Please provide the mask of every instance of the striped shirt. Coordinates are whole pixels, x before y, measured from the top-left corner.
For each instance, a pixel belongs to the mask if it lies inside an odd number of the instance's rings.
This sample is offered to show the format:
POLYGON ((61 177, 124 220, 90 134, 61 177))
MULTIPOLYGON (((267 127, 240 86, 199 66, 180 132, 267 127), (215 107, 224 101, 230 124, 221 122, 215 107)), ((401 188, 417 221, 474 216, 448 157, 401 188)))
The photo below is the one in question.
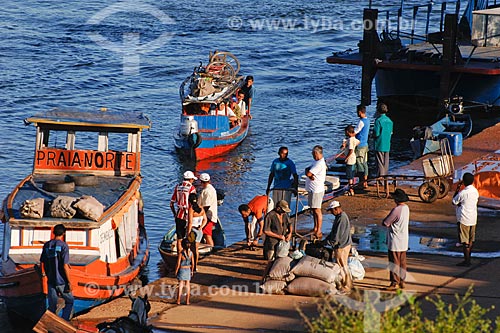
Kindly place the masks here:
POLYGON ((188 218, 189 200, 188 202, 189 194, 196 193, 196 189, 191 183, 190 181, 184 181, 175 187, 174 192, 172 196, 171 201, 176 203, 178 208, 176 215, 175 217, 183 220, 187 220, 188 218))

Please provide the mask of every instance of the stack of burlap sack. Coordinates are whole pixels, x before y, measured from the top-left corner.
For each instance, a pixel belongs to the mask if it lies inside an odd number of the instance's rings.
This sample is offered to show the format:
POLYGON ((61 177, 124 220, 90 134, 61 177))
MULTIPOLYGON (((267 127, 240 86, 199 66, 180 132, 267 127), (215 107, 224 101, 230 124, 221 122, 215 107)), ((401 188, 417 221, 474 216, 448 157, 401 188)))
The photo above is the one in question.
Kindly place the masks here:
POLYGON ((308 296, 319 296, 329 294, 336 294, 341 281, 343 272, 337 263, 328 262, 321 259, 305 255, 301 258, 295 260, 288 256, 277 258, 274 262, 270 263, 270 267, 264 277, 261 288, 264 293, 283 294, 286 292, 290 294, 308 296))
MULTIPOLYGON (((97 199, 91 196, 83 196, 78 198, 67 196, 58 196, 49 204, 50 208, 49 209, 50 217, 70 219, 74 217, 77 213, 82 217, 90 220, 97 221, 103 213, 104 207, 97 199)), ((42 218, 44 214, 45 199, 41 198, 37 198, 35 199, 25 200, 20 207, 20 214, 22 218, 42 218)))

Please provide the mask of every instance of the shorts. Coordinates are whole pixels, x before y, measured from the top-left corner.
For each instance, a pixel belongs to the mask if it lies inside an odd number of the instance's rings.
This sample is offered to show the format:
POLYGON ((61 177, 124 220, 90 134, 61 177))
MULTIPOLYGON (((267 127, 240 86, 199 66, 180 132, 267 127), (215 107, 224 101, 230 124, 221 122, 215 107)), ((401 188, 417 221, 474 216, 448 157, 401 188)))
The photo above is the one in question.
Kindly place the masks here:
POLYGON ((187 221, 176 217, 175 219, 176 227, 176 233, 177 239, 182 239, 186 237, 187 221))
POLYGON ((292 191, 288 190, 278 189, 273 189, 272 194, 272 198, 275 204, 281 200, 285 200, 290 206, 291 201, 292 191))
POLYGON ((348 180, 352 180, 354 178, 355 170, 354 172, 355 165, 350 165, 346 164, 346 177, 348 180))
POLYGON ((195 241, 196 242, 198 243, 201 242, 202 238, 203 238, 203 234, 201 230, 200 229, 192 228, 192 230, 191 231, 195 233, 196 236, 195 241))
POLYGON ((213 227, 215 226, 215 222, 211 221, 209 221, 205 226, 202 231, 204 235, 211 236, 212 236, 213 232, 213 227))
POLYGON ((472 226, 466 226, 461 223, 457 223, 458 227, 459 238, 459 242, 463 244, 470 244, 474 242, 475 240, 475 235, 476 225, 472 226))
POLYGON ((324 191, 322 192, 317 192, 319 193, 312 192, 308 192, 308 205, 310 208, 317 209, 317 208, 321 209, 324 195, 324 191))

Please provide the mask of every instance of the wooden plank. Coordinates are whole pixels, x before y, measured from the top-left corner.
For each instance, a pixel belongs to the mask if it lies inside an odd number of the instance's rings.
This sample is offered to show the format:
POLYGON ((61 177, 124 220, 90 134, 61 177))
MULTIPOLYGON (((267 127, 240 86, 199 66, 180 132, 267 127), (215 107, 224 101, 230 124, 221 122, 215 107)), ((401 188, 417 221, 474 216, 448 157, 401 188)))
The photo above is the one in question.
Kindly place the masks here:
POLYGON ((39 333, 49 333, 47 332, 56 333, 75 333, 77 332, 76 328, 71 325, 70 323, 59 317, 53 313, 47 310, 38 322, 33 329, 34 332, 39 333))

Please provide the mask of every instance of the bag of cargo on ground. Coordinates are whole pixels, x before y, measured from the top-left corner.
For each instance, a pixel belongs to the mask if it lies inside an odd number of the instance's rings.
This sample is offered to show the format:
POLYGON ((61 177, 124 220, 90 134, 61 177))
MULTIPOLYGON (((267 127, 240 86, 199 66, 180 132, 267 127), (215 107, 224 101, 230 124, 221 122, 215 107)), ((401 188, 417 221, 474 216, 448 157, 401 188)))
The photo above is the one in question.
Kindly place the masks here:
POLYGON ((79 213, 89 220, 97 221, 104 211, 104 207, 98 200, 91 196, 82 196, 73 206, 78 209, 79 213))
POLYGON ((285 241, 281 240, 278 244, 275 255, 276 255, 277 259, 279 257, 287 257, 289 254, 290 246, 290 242, 285 241))
POLYGON ((321 280, 309 277, 298 277, 288 284, 287 289, 288 293, 295 295, 308 296, 319 296, 336 293, 336 289, 334 285, 321 280))
POLYGON ((50 209, 50 215, 55 218, 64 218, 69 219, 73 217, 76 213, 76 209, 72 205, 77 199, 73 197, 65 196, 57 196, 52 202, 50 209))
POLYGON ((326 261, 330 261, 330 259, 332 256, 332 251, 325 247, 322 242, 316 242, 314 243, 307 243, 305 246, 305 253, 310 256, 318 258, 326 261))
POLYGON ((362 261, 364 260, 364 257, 359 255, 356 249, 353 247, 351 250, 351 256, 349 256, 348 261, 348 266, 352 276, 353 280, 361 280, 364 278, 365 274, 365 270, 361 262, 362 261))
POLYGON ((304 256, 299 262, 299 263, 292 268, 291 272, 297 276, 306 277, 310 277, 322 280, 328 283, 333 283, 337 280, 340 275, 341 270, 339 265, 335 263, 329 262, 316 258, 309 256, 304 256))
POLYGON ((293 259, 289 257, 282 257, 276 259, 273 263, 271 268, 268 273, 265 277, 265 280, 275 280, 290 281, 294 279, 295 275, 290 272, 293 261, 293 259))
POLYGON ((42 218, 44 213, 44 199, 42 198, 34 198, 36 199, 26 200, 21 204, 20 211, 20 213, 21 217, 26 218, 42 218))
POLYGON ((260 287, 264 293, 273 294, 284 294, 284 290, 286 287, 287 283, 284 281, 273 280, 269 280, 260 286, 260 287))

